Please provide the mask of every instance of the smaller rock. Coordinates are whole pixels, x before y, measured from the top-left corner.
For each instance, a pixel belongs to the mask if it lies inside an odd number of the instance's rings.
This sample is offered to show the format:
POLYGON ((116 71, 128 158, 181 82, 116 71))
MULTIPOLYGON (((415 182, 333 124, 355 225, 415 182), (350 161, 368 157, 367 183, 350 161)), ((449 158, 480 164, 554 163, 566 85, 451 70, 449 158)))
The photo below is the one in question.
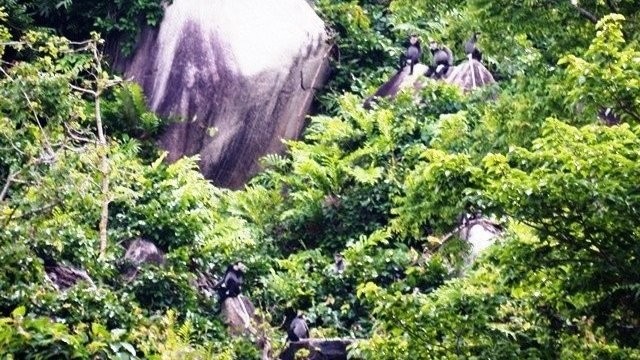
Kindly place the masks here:
POLYGON ((346 338, 326 339, 318 339, 310 338, 294 342, 290 342, 285 350, 281 353, 279 358, 282 360, 295 360, 297 352, 302 349, 308 349, 310 352, 309 360, 347 360, 347 347, 357 341, 357 339, 346 338))
POLYGON ((502 234, 503 230, 501 226, 488 218, 480 216, 481 217, 470 219, 465 222, 459 233, 460 238, 468 242, 471 246, 471 251, 469 257, 468 262, 473 262, 479 255, 483 251, 495 242, 496 238, 502 234))
POLYGON ((224 322, 229 328, 231 333, 235 335, 246 334, 255 334, 256 331, 253 325, 255 321, 255 307, 249 299, 246 296, 240 295, 237 297, 230 297, 225 299, 221 306, 222 317, 224 322))
POLYGON ((132 241, 129 245, 125 254, 124 259, 125 264, 123 272, 123 276, 129 281, 133 279, 136 276, 139 269, 143 264, 154 264, 158 266, 163 266, 165 263, 165 256, 163 252, 156 247, 156 245, 149 241, 139 238, 132 241))
POLYGON ((65 265, 55 265, 53 266, 45 266, 46 277, 54 286, 58 290, 66 290, 79 282, 83 281, 87 282, 90 286, 95 288, 95 284, 86 272, 86 271, 65 265))
POLYGON ((413 74, 409 74, 410 70, 408 66, 406 66, 380 87, 376 91, 373 95, 366 99, 363 105, 365 109, 370 109, 377 98, 381 98, 385 97, 390 98, 394 98, 402 89, 411 88, 418 90, 424 87, 427 78, 424 75, 428 68, 425 64, 418 63, 414 65, 413 74))
POLYGON ((493 84, 495 83, 493 76, 485 66, 480 62, 474 59, 471 59, 455 67, 448 75, 445 79, 447 83, 459 86, 463 91, 470 91, 477 88, 493 84))

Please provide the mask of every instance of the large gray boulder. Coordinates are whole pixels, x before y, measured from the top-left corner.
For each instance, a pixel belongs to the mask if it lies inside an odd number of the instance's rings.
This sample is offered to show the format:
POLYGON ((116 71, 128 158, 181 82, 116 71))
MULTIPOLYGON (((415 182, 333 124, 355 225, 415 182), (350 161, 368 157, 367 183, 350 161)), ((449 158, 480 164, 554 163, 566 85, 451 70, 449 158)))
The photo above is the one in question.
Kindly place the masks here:
POLYGON ((257 160, 265 154, 280 151, 283 147, 281 139, 299 137, 315 91, 325 82, 329 53, 331 49, 323 22, 305 0, 174 0, 166 9, 160 28, 144 30, 132 59, 116 61, 116 65, 143 87, 151 109, 162 115, 183 118, 183 122, 172 124, 160 138, 160 145, 169 152, 167 160, 174 161, 183 156, 199 155, 201 172, 219 186, 239 187, 259 168, 257 160))

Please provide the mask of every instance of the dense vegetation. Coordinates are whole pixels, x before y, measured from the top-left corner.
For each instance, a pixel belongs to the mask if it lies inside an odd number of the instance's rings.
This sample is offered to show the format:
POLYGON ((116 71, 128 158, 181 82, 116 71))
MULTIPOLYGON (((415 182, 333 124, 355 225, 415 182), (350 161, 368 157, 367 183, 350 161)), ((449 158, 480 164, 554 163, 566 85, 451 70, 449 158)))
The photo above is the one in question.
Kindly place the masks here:
POLYGON ((545 1, 468 0, 463 2, 317 0, 316 7, 332 28, 340 50, 332 80, 320 98, 322 114, 312 118, 302 141, 288 141, 286 154, 265 156, 265 168, 241 192, 215 188, 198 174, 194 158, 167 165, 151 141, 165 122, 146 110, 141 89, 103 68, 102 41, 94 31, 115 39, 160 19, 159 1, 84 1, 0 1, 0 301, 0 354, 17 358, 187 358, 254 359, 259 356, 250 339, 230 337, 218 317, 216 300, 203 297, 193 285, 197 272, 221 273, 228 263, 241 258, 249 267, 247 292, 267 322, 260 331, 270 338, 275 352, 284 345, 282 319, 298 309, 305 310, 315 335, 365 338, 351 350, 354 358, 381 359, 502 358, 565 359, 640 358, 640 108, 640 10, 633 0, 545 1), (461 44, 473 30, 479 30, 486 63, 500 81, 497 87, 469 94, 439 82, 430 83, 417 95, 406 93, 366 111, 361 101, 393 73, 403 40, 410 31, 448 44, 461 59, 461 44), (440 240, 455 227, 460 213, 477 211, 504 222, 506 235, 468 269, 465 264, 466 242, 440 240), (153 241, 167 253, 166 266, 146 266, 132 282, 122 281, 119 274, 125 242, 138 237, 153 241), (96 285, 81 283, 62 293, 44 278, 45 266, 53 262, 85 269, 96 285), (609 127, 600 121, 597 113, 608 106, 620 117, 620 123, 609 127), (330 270, 334 253, 342 252, 348 265, 341 275, 330 270))

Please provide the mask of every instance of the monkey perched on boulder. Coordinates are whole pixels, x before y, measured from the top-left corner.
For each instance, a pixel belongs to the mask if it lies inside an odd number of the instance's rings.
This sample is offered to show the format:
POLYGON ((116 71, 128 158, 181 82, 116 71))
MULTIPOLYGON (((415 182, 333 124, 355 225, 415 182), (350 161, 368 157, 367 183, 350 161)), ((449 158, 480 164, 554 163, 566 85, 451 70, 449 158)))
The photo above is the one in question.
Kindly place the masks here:
POLYGON ((453 66, 454 59, 452 51, 446 46, 433 41, 430 44, 429 48, 432 55, 432 64, 424 75, 436 79, 440 79, 446 77, 450 67, 453 66))
POLYGON ((292 320, 287 333, 287 339, 293 342, 309 338, 309 329, 304 316, 302 312, 298 310, 297 316, 292 320))
POLYGON ((466 53, 469 59, 474 59, 478 61, 482 61, 482 55, 481 51, 477 48, 477 36, 481 34, 478 32, 474 32, 471 37, 465 44, 465 55, 466 53))
POLYGON ((233 264, 228 266, 223 277, 213 288, 217 290, 221 304, 226 298, 233 297, 238 297, 241 293, 244 280, 244 274, 248 269, 243 263, 238 261, 233 264))
POLYGON ((412 75, 413 73, 414 65, 420 61, 422 54, 420 42, 418 35, 412 34, 409 39, 407 48, 405 52, 401 57, 400 62, 400 70, 402 70, 405 66, 410 65, 410 70, 409 74, 412 75))

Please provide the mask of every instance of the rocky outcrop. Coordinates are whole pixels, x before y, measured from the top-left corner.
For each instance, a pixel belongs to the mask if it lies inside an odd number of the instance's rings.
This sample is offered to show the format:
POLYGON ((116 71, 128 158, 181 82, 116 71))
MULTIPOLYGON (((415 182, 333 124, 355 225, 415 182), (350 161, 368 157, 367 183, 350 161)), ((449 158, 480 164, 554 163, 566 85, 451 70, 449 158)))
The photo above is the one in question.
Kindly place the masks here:
POLYGON ((416 90, 421 89, 426 81, 430 81, 424 76, 429 67, 421 63, 414 64, 413 74, 410 74, 410 67, 406 66, 400 70, 390 79, 380 87, 376 91, 373 95, 366 99, 363 106, 367 109, 371 108, 376 99, 385 97, 389 98, 393 98, 398 94, 400 90, 407 88, 412 88, 416 90))
POLYGON ((454 68, 445 79, 446 82, 458 86, 465 91, 470 91, 477 88, 493 84, 495 83, 493 76, 485 66, 480 62, 474 59, 471 59, 455 67, 454 68))
MULTIPOLYGON (((428 68, 425 64, 419 63, 415 65, 413 74, 409 76, 409 68, 408 66, 398 72, 378 89, 372 96, 366 99, 363 105, 366 109, 371 108, 376 98, 383 98, 381 97, 393 98, 403 89, 411 88, 417 91, 424 87, 427 81, 434 81, 424 76, 428 68)), ((441 80, 459 87, 466 92, 495 83, 493 76, 483 64, 475 59, 471 59, 449 69, 446 74, 441 80)))
POLYGON ((45 266, 46 277, 57 290, 66 290, 78 283, 84 281, 91 287, 95 287, 94 283, 86 271, 78 269, 68 265, 56 264, 57 265, 45 266))
POLYGON ((163 252, 156 247, 156 245, 149 241, 139 238, 132 241, 127 248, 124 258, 122 270, 124 278, 131 281, 137 274, 140 267, 145 264, 152 264, 158 266, 164 265, 165 261, 165 256, 163 252))
POLYGON ((480 216, 469 220, 465 220, 458 234, 461 239, 470 243, 470 252, 467 261, 472 262, 486 249, 494 243, 498 237, 502 236, 503 230, 501 225, 490 219, 485 217, 480 216))
POLYGON ((281 354, 279 358, 282 360, 293 360, 297 359, 296 354, 300 349, 307 349, 310 353, 308 360, 347 360, 348 352, 347 347, 357 341, 356 339, 346 338, 341 338, 339 339, 306 339, 295 342, 290 342, 283 352, 281 354))
POLYGON ((159 28, 144 30, 132 59, 116 61, 116 65, 143 87, 151 109, 162 115, 180 118, 185 121, 172 124, 160 138, 160 145, 169 152, 167 160, 174 161, 183 156, 200 155, 200 171, 217 185, 229 187, 238 187, 259 168, 257 160, 264 154, 281 151, 283 138, 296 138, 300 134, 316 88, 321 86, 325 80, 331 46, 328 42, 324 24, 305 0, 175 0, 166 9, 164 18, 159 28))
POLYGON ((239 295, 238 297, 230 297, 225 299, 221 306, 221 312, 223 321, 228 327, 230 332, 237 335, 242 334, 256 334, 255 323, 255 307, 249 299, 243 295, 239 295))

